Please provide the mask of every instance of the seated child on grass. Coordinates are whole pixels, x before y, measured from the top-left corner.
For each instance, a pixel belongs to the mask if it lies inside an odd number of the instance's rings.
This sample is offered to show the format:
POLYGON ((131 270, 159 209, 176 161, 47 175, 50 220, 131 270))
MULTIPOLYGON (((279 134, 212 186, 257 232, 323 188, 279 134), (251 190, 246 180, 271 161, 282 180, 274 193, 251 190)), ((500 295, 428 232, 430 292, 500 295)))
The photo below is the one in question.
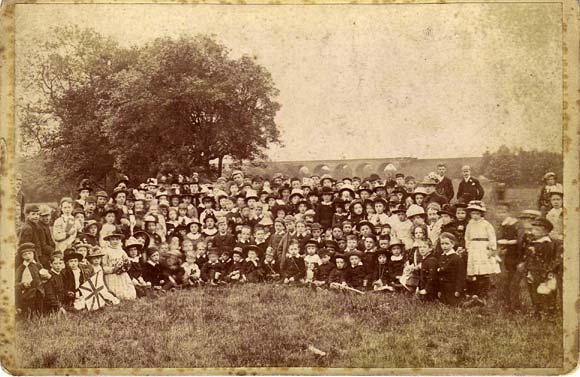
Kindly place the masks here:
POLYGON ((306 266, 303 258, 299 254, 300 245, 298 240, 294 239, 289 242, 288 251, 281 268, 281 274, 285 284, 293 282, 298 282, 303 281, 306 273, 306 266))

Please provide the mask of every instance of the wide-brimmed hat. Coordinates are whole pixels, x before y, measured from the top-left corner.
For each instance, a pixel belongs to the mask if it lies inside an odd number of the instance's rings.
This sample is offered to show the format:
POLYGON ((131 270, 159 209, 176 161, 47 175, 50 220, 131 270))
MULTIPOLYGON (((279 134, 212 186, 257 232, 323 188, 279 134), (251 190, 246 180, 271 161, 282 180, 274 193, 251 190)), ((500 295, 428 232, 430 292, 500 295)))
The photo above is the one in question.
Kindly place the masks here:
POLYGON ((143 244, 138 240, 135 237, 131 236, 133 237, 129 237, 125 244, 125 247, 127 248, 134 247, 138 247, 136 248, 141 249, 143 248, 143 244))
POLYGON ((482 212, 486 212, 486 208, 484 202, 477 200, 472 200, 474 201, 470 201, 467 207, 467 210, 473 210, 482 212))
POLYGON ((355 191, 353 186, 351 185, 343 185, 340 189, 339 191, 339 195, 342 196, 342 193, 346 191, 350 192, 351 195, 354 199, 355 195, 355 191))
POLYGON ((381 203, 386 207, 388 207, 388 203, 385 199, 381 197, 378 197, 374 199, 373 204, 381 203))
POLYGON ((370 227, 372 230, 374 227, 374 226, 371 222, 367 220, 362 220, 364 221, 360 221, 357 225, 357 229, 363 228, 361 227, 365 225, 366 225, 370 227))
POLYGON ((406 216, 409 218, 420 215, 421 216, 426 216, 426 213, 424 208, 418 205, 414 204, 413 204, 409 206, 409 207, 406 211, 406 216))
POLYGON ((553 189, 548 192, 549 197, 551 197, 553 195, 557 195, 563 198, 564 194, 563 191, 558 188, 554 189, 553 189))
POLYGON ((547 180, 548 178, 553 177, 555 178, 556 176, 557 175, 553 172, 548 172, 543 176, 543 180, 547 180))
POLYGON ((327 195, 332 195, 334 194, 334 190, 330 187, 324 186, 318 192, 318 196, 327 195))
POLYGON ((297 196, 301 198, 304 198, 304 194, 302 190, 300 189, 294 189, 291 191, 290 198, 297 196))
POLYGON ((72 259, 76 259, 79 261, 83 260, 84 259, 83 255, 71 249, 67 252, 64 253, 64 261, 67 262, 67 261, 72 259))
POLYGON ((428 185, 433 185, 433 186, 438 184, 437 180, 432 177, 426 175, 420 184, 421 185, 425 186, 428 185))
POLYGON ((397 214, 398 213, 406 213, 407 211, 407 209, 405 205, 403 204, 399 204, 397 207, 391 210, 391 213, 397 214))
POLYGON ((437 211, 439 215, 444 214, 446 214, 452 217, 453 217, 455 216, 455 212, 454 208, 450 205, 445 203, 441 209, 437 211))
POLYGON ((198 218, 192 218, 186 225, 188 230, 192 224, 197 224, 200 228, 202 225, 198 218))
POLYGON ((103 214, 103 217, 110 213, 116 214, 115 215, 116 217, 117 213, 117 209, 113 207, 109 206, 107 206, 106 208, 105 206, 105 210, 103 214))
POLYGON ((538 218, 537 218, 532 222, 532 226, 536 226, 543 227, 548 233, 552 231, 554 227, 552 223, 548 220, 544 218, 540 217, 538 218))
POLYGON ((408 194, 414 199, 416 195, 420 195, 427 196, 428 194, 424 187, 418 187, 412 192, 414 193, 408 194))
POLYGON ((99 257, 101 257, 105 255, 105 254, 99 246, 92 246, 88 251, 86 258, 99 257))
POLYGON ((146 222, 151 222, 158 223, 158 220, 156 216, 150 215, 148 215, 143 218, 143 222, 148 223, 146 222))
POLYGON ((517 217, 522 219, 524 218, 531 219, 535 219, 541 217, 541 212, 537 210, 525 210, 521 212, 517 217))
POLYGON ((117 196, 121 193, 125 193, 127 196, 127 191, 124 189, 120 187, 118 187, 114 189, 112 195, 111 193, 111 198, 116 199, 117 196))
POLYGON ((404 244, 401 239, 397 238, 394 238, 390 241, 388 249, 390 250, 395 246, 399 246, 404 247, 404 244))

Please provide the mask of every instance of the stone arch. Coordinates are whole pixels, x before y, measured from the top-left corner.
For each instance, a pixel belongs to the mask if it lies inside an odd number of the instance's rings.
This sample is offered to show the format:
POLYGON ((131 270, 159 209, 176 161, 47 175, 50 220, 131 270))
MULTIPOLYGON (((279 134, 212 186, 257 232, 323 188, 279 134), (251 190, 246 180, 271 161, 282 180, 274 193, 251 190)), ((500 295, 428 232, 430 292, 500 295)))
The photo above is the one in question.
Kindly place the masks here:
POLYGON ((392 162, 384 162, 380 164, 377 169, 377 173, 382 176, 385 175, 388 171, 395 172, 398 170, 396 165, 392 162))
POLYGON ((314 168, 313 173, 316 175, 323 176, 321 175, 328 174, 330 171, 330 169, 328 165, 324 164, 319 164, 314 168))
POLYGON ((340 179, 353 176, 353 170, 348 164, 340 163, 335 167, 333 175, 334 174, 335 179, 340 179))
POLYGON ((361 163, 356 167, 355 172, 361 179, 367 178, 370 174, 374 173, 372 171, 372 166, 368 163, 361 163))
POLYGON ((298 174, 303 177, 309 176, 310 174, 310 169, 306 166, 300 166, 298 170, 298 174))

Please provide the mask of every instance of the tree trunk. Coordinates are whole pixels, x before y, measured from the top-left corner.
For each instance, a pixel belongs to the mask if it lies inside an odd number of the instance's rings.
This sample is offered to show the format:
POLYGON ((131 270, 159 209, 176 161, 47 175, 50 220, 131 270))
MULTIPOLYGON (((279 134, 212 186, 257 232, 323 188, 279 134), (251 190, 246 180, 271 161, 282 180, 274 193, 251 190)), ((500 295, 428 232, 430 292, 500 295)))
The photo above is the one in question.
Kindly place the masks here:
POLYGON ((219 158, 218 156, 218 177, 222 177, 223 163, 224 156, 220 156, 219 158))

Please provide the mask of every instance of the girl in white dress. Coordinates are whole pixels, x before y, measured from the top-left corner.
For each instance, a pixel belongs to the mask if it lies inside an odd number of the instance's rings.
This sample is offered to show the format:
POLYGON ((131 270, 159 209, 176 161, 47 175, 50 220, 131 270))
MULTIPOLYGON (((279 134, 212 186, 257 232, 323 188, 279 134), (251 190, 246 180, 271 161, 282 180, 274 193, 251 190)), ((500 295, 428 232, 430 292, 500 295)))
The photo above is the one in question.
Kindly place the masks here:
POLYGON ((467 208, 470 216, 470 220, 466 227, 465 236, 466 249, 468 254, 467 269, 467 274, 473 296, 472 299, 476 301, 480 304, 484 304, 484 300, 489 289, 490 281, 490 276, 501 272, 497 256, 497 247, 496 234, 493 227, 484 217, 486 210, 484 203, 480 201, 471 201, 467 208))
POLYGON ((104 255, 102 265, 105 281, 109 289, 117 298, 131 300, 136 298, 136 290, 127 271, 131 265, 130 260, 121 245, 121 240, 125 237, 119 231, 106 236, 105 239, 109 244, 103 251, 104 255))

